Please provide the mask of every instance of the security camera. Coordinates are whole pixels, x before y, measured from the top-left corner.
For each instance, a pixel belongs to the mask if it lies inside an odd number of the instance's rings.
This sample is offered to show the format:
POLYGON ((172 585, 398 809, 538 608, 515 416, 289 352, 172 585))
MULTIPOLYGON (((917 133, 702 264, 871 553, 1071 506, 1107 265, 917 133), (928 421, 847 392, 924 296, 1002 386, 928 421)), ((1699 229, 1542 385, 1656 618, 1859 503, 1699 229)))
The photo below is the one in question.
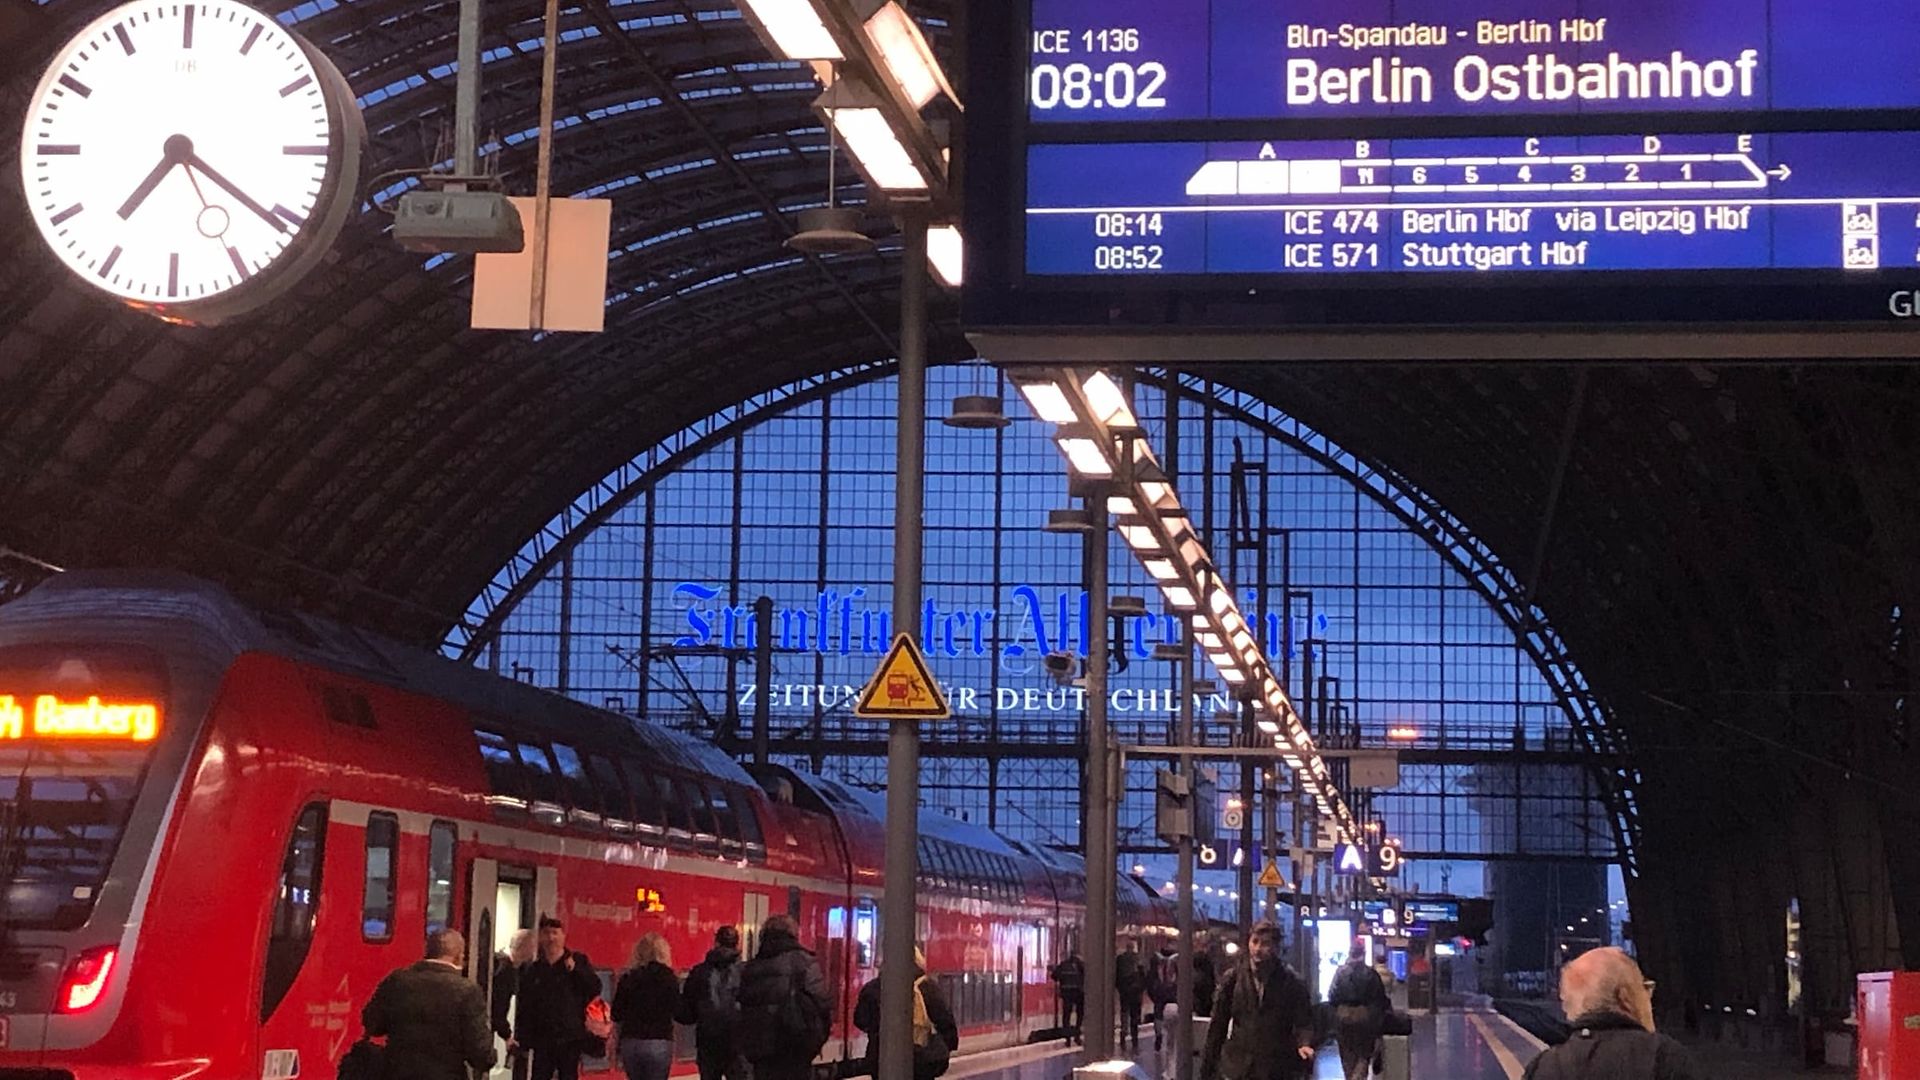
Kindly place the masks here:
POLYGON ((1042 661, 1043 671, 1056 683, 1063 686, 1070 685, 1075 675, 1075 658, 1070 654, 1063 652, 1051 652, 1044 655, 1042 661))

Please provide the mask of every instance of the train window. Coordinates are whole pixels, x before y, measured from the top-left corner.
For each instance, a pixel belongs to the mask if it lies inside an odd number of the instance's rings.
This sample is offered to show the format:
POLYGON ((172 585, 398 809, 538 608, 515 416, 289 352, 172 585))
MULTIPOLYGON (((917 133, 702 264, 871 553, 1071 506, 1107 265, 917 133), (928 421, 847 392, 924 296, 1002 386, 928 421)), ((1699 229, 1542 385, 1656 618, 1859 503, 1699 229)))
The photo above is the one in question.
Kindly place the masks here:
POLYGON ((677 785, 683 801, 689 812, 693 827, 694 841, 697 849, 705 853, 717 852, 720 848, 718 829, 705 785, 698 781, 682 778, 677 785))
POLYGON ((363 939, 370 942, 392 941, 395 903, 395 873, 399 840, 398 818, 393 813, 375 812, 369 815, 366 828, 362 918, 363 939))
POLYGON ((477 728, 475 732, 492 794, 488 801, 498 810, 524 811, 527 806, 527 794, 521 773, 522 769, 511 744, 504 736, 492 731, 477 728))
POLYGON ((453 822, 437 821, 432 824, 429 834, 426 910, 426 931, 428 935, 451 927, 453 914, 456 830, 453 822))
POLYGON ((580 756, 572 747, 555 741, 551 746, 552 755, 559 768, 562 790, 570 810, 570 819, 575 823, 598 829, 603 823, 602 803, 594 786, 589 779, 580 756))
POLYGON ((309 952, 320 891, 327 817, 325 805, 317 803, 307 805, 298 815, 284 855, 271 920, 263 983, 260 1017, 264 1024, 288 993, 309 952))
POLYGON ((644 835, 656 839, 663 837, 666 818, 659 791, 653 775, 634 758, 621 759, 621 765, 632 800, 634 821, 639 832, 644 835))
POLYGON ((742 811, 734 805, 735 794, 726 784, 708 783, 706 787, 722 853, 732 857, 741 856, 743 848, 739 820, 742 811))
POLYGON ((631 833, 634 827, 633 814, 626 789, 618 769, 611 760, 595 754, 581 754, 586 777, 597 790, 609 829, 618 833, 631 833))
POLYGON ((557 771, 544 746, 520 741, 517 745, 518 756, 524 767, 524 775, 532 800, 532 808, 536 817, 550 824, 559 824, 563 813, 557 771))
POLYGON ((756 860, 764 859, 766 852, 764 837, 754 804, 749 792, 742 788, 730 786, 730 795, 737 814, 739 830, 748 857, 756 860))
POLYGON ((693 842, 693 825, 690 812, 683 794, 678 790, 673 778, 662 773, 653 773, 651 779, 662 803, 669 842, 679 847, 690 847, 693 842))

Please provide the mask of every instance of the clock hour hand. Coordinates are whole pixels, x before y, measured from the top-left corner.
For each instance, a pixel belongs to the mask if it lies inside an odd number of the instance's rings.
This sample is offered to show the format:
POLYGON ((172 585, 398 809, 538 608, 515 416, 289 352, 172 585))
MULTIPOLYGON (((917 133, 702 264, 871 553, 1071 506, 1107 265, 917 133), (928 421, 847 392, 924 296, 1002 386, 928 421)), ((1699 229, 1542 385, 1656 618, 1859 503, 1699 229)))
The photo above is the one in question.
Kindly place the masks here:
POLYGON ((243 206, 261 218, 277 231, 284 233, 288 231, 286 224, 276 215, 261 205, 236 187, 232 182, 210 167, 196 154, 191 154, 182 162, 188 168, 197 170, 231 195, 243 206))
POLYGON ((179 161, 168 153, 143 180, 116 212, 124 220, 128 219, 148 197, 167 174, 179 161))

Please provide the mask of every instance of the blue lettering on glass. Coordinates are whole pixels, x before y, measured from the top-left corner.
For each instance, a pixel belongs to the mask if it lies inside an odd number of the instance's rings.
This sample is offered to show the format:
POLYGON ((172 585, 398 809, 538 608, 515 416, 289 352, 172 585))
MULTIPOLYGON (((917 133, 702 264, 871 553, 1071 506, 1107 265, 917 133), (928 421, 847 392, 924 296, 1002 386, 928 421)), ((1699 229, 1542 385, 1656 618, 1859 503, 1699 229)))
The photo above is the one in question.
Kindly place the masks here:
MULTIPOLYGON (((823 589, 809 606, 775 606, 774 632, 779 650, 844 656, 883 654, 891 643, 891 611, 863 602, 869 590, 857 586, 845 592, 832 588, 823 589)), ((1035 586, 1023 584, 1009 590, 1009 602, 1019 617, 998 653, 1003 661, 1017 661, 1058 651, 1085 657, 1091 617, 1089 596, 1062 592, 1047 600, 1035 586)), ((673 640, 677 648, 751 649, 757 644, 761 629, 748 604, 716 603, 723 596, 720 587, 684 581, 670 591, 682 611, 685 632, 673 640)), ((942 610, 935 599, 924 601, 919 638, 924 648, 949 658, 990 656, 992 649, 988 631, 998 612, 990 608, 942 610)), ((1137 659, 1150 659, 1156 644, 1177 645, 1181 639, 1181 617, 1171 613, 1134 618, 1130 634, 1123 642, 1137 659)), ((1262 623, 1262 645, 1270 657, 1299 658, 1301 637, 1323 637, 1331 624, 1326 614, 1316 615, 1307 634, 1298 636, 1279 613, 1269 613, 1262 623)), ((1257 609, 1251 593, 1246 600, 1246 610, 1257 609)))

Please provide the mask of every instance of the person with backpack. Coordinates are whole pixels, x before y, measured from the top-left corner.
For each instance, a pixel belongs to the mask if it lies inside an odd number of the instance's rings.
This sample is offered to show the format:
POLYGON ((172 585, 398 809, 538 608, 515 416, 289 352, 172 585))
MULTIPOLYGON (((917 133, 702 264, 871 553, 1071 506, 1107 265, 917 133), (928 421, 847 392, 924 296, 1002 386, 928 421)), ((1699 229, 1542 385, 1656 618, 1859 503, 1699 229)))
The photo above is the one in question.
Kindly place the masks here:
POLYGON ((588 1032, 586 1012, 590 1003, 598 999, 602 986, 589 958, 583 953, 567 948, 565 927, 559 919, 543 915, 538 922, 538 950, 534 958, 520 969, 514 1041, 530 1055, 528 1080, 578 1080, 580 1062, 584 1051, 599 1041, 588 1032))
POLYGON ((1222 974, 1214 1002, 1200 1072, 1200 1080, 1304 1080, 1311 1075, 1316 1054, 1313 1007, 1306 984, 1278 955, 1279 931, 1271 923, 1254 926, 1242 959, 1222 974))
POLYGON ((1634 959, 1618 948, 1600 948, 1584 954, 1567 965, 1560 974, 1560 998, 1574 1031, 1567 1041, 1544 1052, 1527 1067, 1522 1080, 1703 1080, 1704 1075, 1690 1053, 1674 1039, 1656 1032, 1652 1013, 1651 988, 1634 959))
POLYGON ((1177 952, 1171 940, 1166 940, 1150 959, 1147 974, 1147 994, 1152 1007, 1151 1017, 1154 1029, 1156 1053, 1162 1052, 1164 1044, 1168 1007, 1177 1004, 1179 960, 1177 952))
POLYGON ((1333 1008, 1338 1048, 1346 1080, 1365 1080, 1379 1053, 1382 1030, 1390 1004, 1382 978, 1369 963, 1364 939, 1355 938, 1346 962, 1336 971, 1328 999, 1333 1008))
POLYGON ((799 944, 797 921, 784 913, 769 917, 761 929, 759 952, 741 974, 738 1026, 740 1052, 752 1066, 755 1080, 809 1080, 813 1064, 831 1031, 832 1000, 823 974, 812 953, 799 944))
POLYGON ((1085 991, 1086 971, 1084 962, 1077 952, 1069 951, 1068 955, 1054 965, 1050 971, 1050 978, 1056 983, 1060 1012, 1060 1027, 1067 1045, 1071 1045, 1080 1037, 1079 1026, 1085 1020, 1085 991))
POLYGON ((743 968, 738 930, 730 924, 716 929, 713 946, 704 960, 690 971, 683 987, 678 1020, 695 1028, 695 1054, 700 1080, 748 1080, 749 1074, 738 1047, 736 1029, 739 1012, 739 993, 743 968))
MULTIPOLYGON (((957 1023, 950 1006, 938 984, 926 976, 924 954, 916 947, 914 955, 913 1025, 912 1023, 914 1080, 934 1080, 945 1073, 959 1044, 957 1023)), ((879 1072, 881 1017, 881 977, 876 977, 863 986, 858 996, 854 1014, 854 1025, 867 1035, 866 1064, 869 1074, 877 1078, 879 1072)))
POLYGON ((1129 1045, 1137 1055, 1139 1048, 1139 1027, 1142 1019, 1143 1001, 1148 985, 1146 969, 1134 942, 1129 941, 1124 951, 1117 955, 1115 967, 1115 989, 1118 996, 1122 1026, 1120 1044, 1123 1048, 1129 1045))
POLYGON ((618 1032, 618 1060, 628 1080, 667 1080, 673 1060, 673 1024, 680 1005, 681 987, 672 967, 669 947, 660 933, 647 933, 636 944, 629 968, 619 978, 611 1006, 611 1018, 618 1032))

